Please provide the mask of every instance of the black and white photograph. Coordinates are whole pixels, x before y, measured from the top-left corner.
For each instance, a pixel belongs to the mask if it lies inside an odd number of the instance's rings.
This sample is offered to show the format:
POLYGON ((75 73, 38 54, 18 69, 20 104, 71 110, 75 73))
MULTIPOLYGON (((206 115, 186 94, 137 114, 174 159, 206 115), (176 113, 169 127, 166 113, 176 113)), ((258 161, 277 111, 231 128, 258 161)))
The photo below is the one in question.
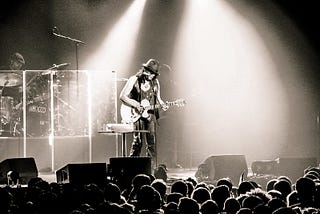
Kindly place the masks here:
POLYGON ((21 214, 103 214, 108 213, 151 214, 320 214, 320 7, 316 0, 74 0, 2 0, 0 10, 0 213, 21 214))

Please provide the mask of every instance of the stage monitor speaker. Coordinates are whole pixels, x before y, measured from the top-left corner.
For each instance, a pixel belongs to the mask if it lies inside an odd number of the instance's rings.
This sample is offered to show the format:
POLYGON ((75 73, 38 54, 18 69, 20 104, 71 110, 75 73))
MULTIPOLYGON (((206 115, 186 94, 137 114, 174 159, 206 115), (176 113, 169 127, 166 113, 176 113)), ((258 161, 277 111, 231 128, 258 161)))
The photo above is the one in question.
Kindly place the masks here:
POLYGON ((259 161, 253 161, 251 165, 251 169, 254 175, 274 175, 276 174, 277 166, 278 165, 277 161, 273 160, 261 160, 259 161))
POLYGON ((138 174, 151 174, 151 158, 149 157, 116 157, 108 159, 110 163, 108 169, 110 176, 114 182, 116 182, 122 190, 126 188, 130 187, 132 179, 138 174))
POLYGON ((246 160, 244 155, 218 155, 216 156, 211 156, 206 159, 201 165, 201 166, 205 166, 206 170, 207 178, 211 181, 216 181, 220 179, 221 178, 229 177, 232 181, 234 185, 238 185, 241 175, 244 179, 245 178, 247 177, 247 170, 248 172, 246 160))
POLYGON ((56 171, 56 176, 58 184, 59 183, 70 183, 78 185, 85 185, 93 183, 99 185, 97 186, 102 186, 106 183, 107 177, 106 163, 71 163, 73 164, 68 164, 65 166, 56 171))
POLYGON ((34 178, 38 177, 38 172, 36 164, 34 158, 30 157, 26 158, 14 158, 6 159, 0 163, 0 183, 3 184, 8 184, 8 182, 7 173, 11 171, 13 172, 17 172, 19 177, 19 184, 28 184, 28 183, 31 178, 34 178))
POLYGON ((277 163, 278 162, 277 176, 283 175, 288 176, 294 183, 300 176, 301 178, 304 174, 304 170, 308 168, 309 167, 317 167, 317 158, 313 157, 302 158, 292 157, 281 157, 276 159, 277 163))

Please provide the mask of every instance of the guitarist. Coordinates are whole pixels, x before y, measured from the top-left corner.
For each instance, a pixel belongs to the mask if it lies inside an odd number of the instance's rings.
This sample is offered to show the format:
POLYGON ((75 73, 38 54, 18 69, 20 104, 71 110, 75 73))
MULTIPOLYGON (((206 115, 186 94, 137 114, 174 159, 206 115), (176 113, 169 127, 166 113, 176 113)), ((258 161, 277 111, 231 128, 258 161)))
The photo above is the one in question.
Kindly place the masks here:
MULTIPOLYGON (((129 106, 138 114, 142 114, 145 110, 144 106, 142 105, 141 101, 146 101, 150 103, 150 105, 160 105, 165 112, 169 106, 161 99, 160 92, 160 85, 157 77, 159 74, 159 62, 154 59, 149 59, 146 63, 142 64, 141 69, 134 75, 129 78, 126 84, 122 90, 120 94, 120 99, 124 104, 129 106)), ((140 156, 142 145, 145 141, 147 148, 147 156, 151 156, 152 160, 152 164, 155 168, 157 164, 156 153, 156 130, 157 120, 159 117, 159 113, 158 109, 147 110, 148 116, 146 117, 140 117, 134 124, 136 130, 148 130, 150 133, 134 133, 133 138, 130 154, 131 157, 136 156, 140 156)))

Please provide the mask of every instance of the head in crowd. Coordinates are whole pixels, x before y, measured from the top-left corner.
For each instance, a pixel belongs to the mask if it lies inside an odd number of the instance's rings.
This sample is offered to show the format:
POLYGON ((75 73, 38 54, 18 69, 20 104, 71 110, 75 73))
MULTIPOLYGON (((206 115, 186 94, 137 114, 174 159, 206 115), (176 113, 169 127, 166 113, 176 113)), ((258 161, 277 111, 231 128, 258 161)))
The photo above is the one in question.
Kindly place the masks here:
POLYGON ((188 186, 184 180, 178 180, 174 182, 171 187, 171 193, 178 192, 176 193, 180 193, 184 196, 187 196, 188 190, 188 186))

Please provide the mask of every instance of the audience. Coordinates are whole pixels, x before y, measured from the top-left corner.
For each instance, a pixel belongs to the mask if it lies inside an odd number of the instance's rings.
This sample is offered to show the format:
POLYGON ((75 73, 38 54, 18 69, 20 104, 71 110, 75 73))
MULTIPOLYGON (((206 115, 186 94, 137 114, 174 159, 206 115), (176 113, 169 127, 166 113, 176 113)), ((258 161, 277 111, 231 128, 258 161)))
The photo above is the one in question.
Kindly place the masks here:
POLYGON ((191 198, 195 200, 200 204, 204 203, 206 201, 211 199, 211 196, 209 190, 203 187, 198 187, 200 188, 196 188, 193 192, 191 196, 191 198))
POLYGON ((266 191, 274 190, 274 184, 279 180, 275 178, 274 178, 272 179, 271 179, 267 182, 266 187, 266 191))
POLYGON ((218 205, 220 212, 222 212, 224 207, 224 204, 227 198, 231 197, 230 196, 229 188, 225 185, 222 185, 218 186, 212 190, 211 195, 212 200, 214 200, 218 205))
POLYGON ((170 202, 166 204, 163 206, 163 208, 164 214, 177 214, 179 213, 178 208, 178 204, 174 202, 170 202))
POLYGON ((217 214, 219 213, 219 209, 218 205, 215 201, 211 200, 209 200, 205 201, 205 202, 201 204, 200 210, 202 214, 217 214))
POLYGON ((315 201, 314 200, 316 196, 316 186, 315 182, 311 179, 306 177, 300 177, 296 182, 295 189, 296 187, 297 196, 299 204, 300 207, 305 208, 312 207, 316 207, 315 201))
POLYGON ((279 198, 275 198, 271 199, 267 204, 269 208, 270 206, 270 208, 272 212, 282 207, 286 207, 287 205, 285 201, 279 198))
POLYGON ((199 214, 200 208, 199 204, 193 199, 192 199, 188 197, 185 197, 181 198, 178 205, 178 209, 180 213, 193 214, 199 214))
POLYGON ((227 178, 220 178, 215 184, 198 181, 194 178, 182 179, 169 183, 166 178, 157 178, 150 175, 138 174, 132 180, 130 189, 121 190, 117 184, 109 181, 102 187, 95 184, 82 185, 75 185, 71 183, 49 183, 39 178, 31 178, 26 187, 5 185, 0 188, 0 214, 18 214, 22 213, 31 214, 103 214, 107 213, 116 214, 229 214, 309 214, 320 214, 320 169, 313 167, 305 170, 304 175, 293 182, 286 175, 270 179, 262 188, 259 183, 248 181, 243 181, 237 186, 232 184, 231 180, 227 178))
POLYGON ((153 213, 161 208, 161 197, 160 195, 152 186, 148 185, 144 185, 138 190, 137 195, 137 201, 135 207, 135 211, 139 213, 141 213, 141 211, 144 211, 148 213, 153 213))
POLYGON ((159 179, 154 180, 151 184, 151 185, 155 190, 159 192, 161 199, 161 203, 162 205, 165 204, 167 196, 167 184, 163 181, 165 180, 159 179))
POLYGON ((226 200, 224 204, 224 211, 229 214, 235 214, 240 210, 241 206, 239 202, 236 198, 232 197, 231 197, 227 199, 226 200))
POLYGON ((285 199, 292 191, 292 185, 288 180, 284 179, 277 179, 279 180, 275 183, 274 184, 273 188, 276 190, 278 190, 283 196, 285 199))
POLYGON ((182 180, 178 180, 174 182, 171 187, 171 193, 181 193, 185 198, 188 194, 188 186, 186 182, 187 181, 182 180))

